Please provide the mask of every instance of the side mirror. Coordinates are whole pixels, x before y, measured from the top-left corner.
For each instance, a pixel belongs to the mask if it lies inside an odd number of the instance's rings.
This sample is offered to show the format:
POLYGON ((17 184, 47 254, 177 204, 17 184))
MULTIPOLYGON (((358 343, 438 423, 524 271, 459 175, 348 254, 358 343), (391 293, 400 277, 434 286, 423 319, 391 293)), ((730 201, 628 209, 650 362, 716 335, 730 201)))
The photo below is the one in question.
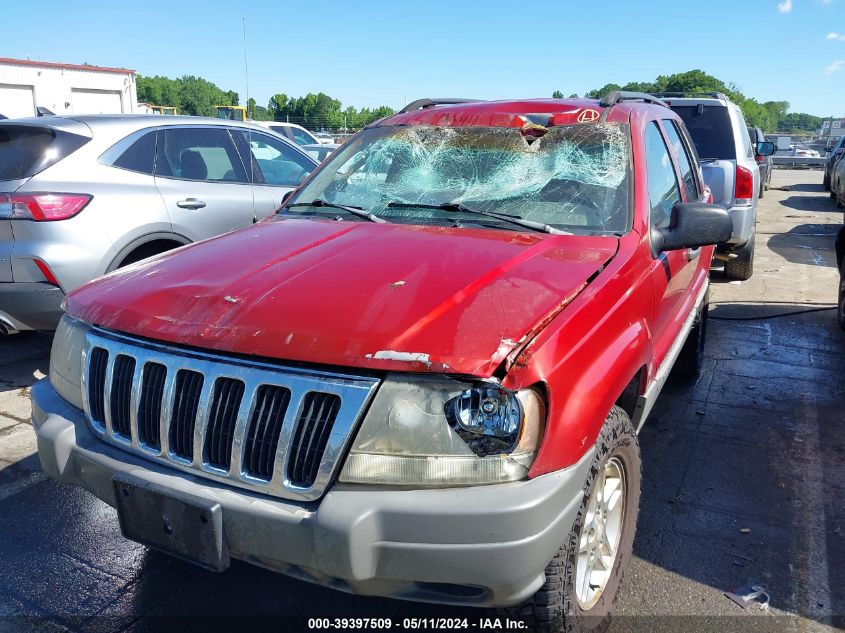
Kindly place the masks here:
POLYGON ((765 141, 757 142, 756 153, 759 156, 770 156, 774 154, 776 148, 774 142, 765 141))
POLYGON ((671 221, 669 227, 653 230, 652 241, 656 253, 687 248, 695 248, 727 242, 731 238, 733 231, 733 223, 726 209, 718 205, 697 203, 678 203, 674 205, 671 215, 671 221))
POLYGON ((282 202, 282 206, 284 206, 289 199, 293 194, 295 190, 292 190, 287 192, 283 195, 282 202))

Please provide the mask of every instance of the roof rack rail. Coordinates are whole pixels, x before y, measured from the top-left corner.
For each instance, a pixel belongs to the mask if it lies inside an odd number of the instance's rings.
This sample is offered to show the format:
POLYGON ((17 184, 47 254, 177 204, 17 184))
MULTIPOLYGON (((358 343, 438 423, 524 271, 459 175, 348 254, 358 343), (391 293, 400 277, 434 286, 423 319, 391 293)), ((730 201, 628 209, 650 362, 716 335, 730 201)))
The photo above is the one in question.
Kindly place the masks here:
POLYGON ((642 101, 653 104, 668 107, 666 103, 651 94, 641 92, 627 91, 611 91, 601 98, 599 105, 603 107, 609 107, 625 101, 642 101))
POLYGON ((707 92, 692 92, 677 91, 673 92, 656 92, 652 93, 654 96, 662 98, 686 98, 705 97, 729 100, 731 99, 723 93, 715 91, 707 92))
POLYGON ((477 99, 447 98, 437 98, 433 99, 427 98, 423 98, 414 101, 408 104, 397 113, 400 114, 411 112, 440 105, 451 105, 476 102, 482 101, 477 99))

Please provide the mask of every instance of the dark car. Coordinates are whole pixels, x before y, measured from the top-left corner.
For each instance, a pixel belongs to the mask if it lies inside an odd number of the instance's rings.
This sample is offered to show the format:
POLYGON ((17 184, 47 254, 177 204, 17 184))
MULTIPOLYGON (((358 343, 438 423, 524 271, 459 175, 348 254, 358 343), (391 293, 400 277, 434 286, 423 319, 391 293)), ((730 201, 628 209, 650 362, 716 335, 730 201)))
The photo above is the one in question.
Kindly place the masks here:
POLYGON ((831 191, 831 187, 832 175, 837 162, 845 155, 845 135, 838 140, 840 141, 833 146, 830 156, 829 156, 825 164, 825 171, 823 179, 823 187, 825 191, 831 191))
POLYGON ((839 230, 836 240, 836 250, 837 262, 840 274, 839 290, 838 295, 838 321, 841 328, 845 331, 845 226, 839 230))
POLYGON ((757 149, 758 143, 767 141, 765 135, 761 129, 757 127, 748 127, 748 131, 755 155, 755 159, 759 167, 760 173, 759 198, 764 197, 764 191, 769 189, 773 168, 773 161, 771 155, 763 156, 757 153, 757 149))

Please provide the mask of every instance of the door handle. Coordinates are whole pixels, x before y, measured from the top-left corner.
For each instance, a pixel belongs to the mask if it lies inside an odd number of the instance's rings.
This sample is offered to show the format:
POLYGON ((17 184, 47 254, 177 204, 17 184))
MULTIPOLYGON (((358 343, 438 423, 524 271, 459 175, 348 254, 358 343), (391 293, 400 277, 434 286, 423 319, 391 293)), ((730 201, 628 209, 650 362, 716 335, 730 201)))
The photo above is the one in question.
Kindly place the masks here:
POLYGON ((686 251, 687 260, 691 262, 699 257, 701 253, 701 247, 693 249, 691 248, 686 251))
POLYGON ((199 200, 195 198, 189 198, 177 202, 177 206, 181 208, 196 210, 197 209, 204 208, 207 204, 203 201, 199 200))

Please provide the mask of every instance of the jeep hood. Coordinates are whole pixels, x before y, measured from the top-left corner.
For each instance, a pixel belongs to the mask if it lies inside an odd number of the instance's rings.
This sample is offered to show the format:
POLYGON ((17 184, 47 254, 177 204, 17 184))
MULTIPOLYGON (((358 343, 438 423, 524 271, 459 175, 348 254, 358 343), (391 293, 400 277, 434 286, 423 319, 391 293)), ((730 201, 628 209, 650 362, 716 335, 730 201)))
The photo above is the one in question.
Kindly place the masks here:
POLYGON ((489 376, 522 339, 530 336, 572 300, 617 251, 616 237, 563 236, 484 229, 429 227, 306 219, 285 219, 275 216, 257 225, 136 264, 91 282, 68 296, 68 313, 90 323, 129 334, 199 348, 283 360, 380 370, 425 371, 489 376))

